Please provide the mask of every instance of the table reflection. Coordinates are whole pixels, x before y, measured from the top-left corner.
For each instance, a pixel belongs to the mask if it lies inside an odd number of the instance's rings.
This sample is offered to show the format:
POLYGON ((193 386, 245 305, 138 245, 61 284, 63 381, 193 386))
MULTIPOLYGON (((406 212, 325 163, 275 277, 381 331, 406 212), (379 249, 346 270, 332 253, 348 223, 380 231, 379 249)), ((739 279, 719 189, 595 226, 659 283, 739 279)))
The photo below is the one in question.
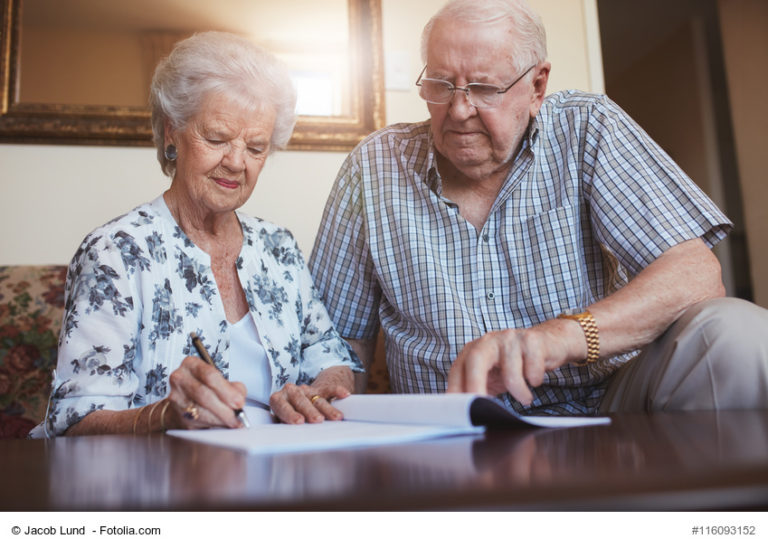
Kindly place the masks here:
MULTIPOLYGON (((45 442, 48 483, 47 500, 28 503, 52 509, 303 509, 394 509, 459 507, 484 501, 490 504, 519 503, 582 493, 587 487, 603 494, 639 491, 668 484, 705 485, 718 476, 739 478, 750 473, 755 485, 768 486, 768 419, 763 412, 709 412, 615 417, 610 425, 563 429, 533 429, 490 431, 483 435, 453 437, 417 443, 363 449, 275 455, 252 455, 161 435, 145 437, 111 436, 55 439, 47 442, 19 441, 27 452, 45 442)), ((0 447, 13 449, 0 462, 21 447, 12 443, 0 447)))

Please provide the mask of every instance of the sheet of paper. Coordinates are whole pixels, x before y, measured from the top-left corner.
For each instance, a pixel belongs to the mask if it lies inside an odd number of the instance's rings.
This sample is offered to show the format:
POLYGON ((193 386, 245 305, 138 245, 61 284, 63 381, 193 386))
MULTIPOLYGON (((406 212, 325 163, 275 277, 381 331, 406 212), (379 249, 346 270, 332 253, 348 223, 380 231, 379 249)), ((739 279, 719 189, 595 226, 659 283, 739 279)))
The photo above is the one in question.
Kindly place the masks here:
POLYGON ((326 421, 318 424, 291 425, 283 424, 254 424, 248 429, 170 430, 169 435, 194 441, 221 446, 254 454, 267 454, 317 451, 333 449, 352 448, 417 441, 432 438, 471 433, 481 433, 484 429, 475 427, 453 427, 430 425, 409 425, 374 423, 347 421, 326 421))
POLYGON ((334 401, 333 405, 343 412, 345 417, 357 421, 414 424, 437 425, 464 427, 471 427, 469 408, 477 396, 473 394, 361 394, 334 401))

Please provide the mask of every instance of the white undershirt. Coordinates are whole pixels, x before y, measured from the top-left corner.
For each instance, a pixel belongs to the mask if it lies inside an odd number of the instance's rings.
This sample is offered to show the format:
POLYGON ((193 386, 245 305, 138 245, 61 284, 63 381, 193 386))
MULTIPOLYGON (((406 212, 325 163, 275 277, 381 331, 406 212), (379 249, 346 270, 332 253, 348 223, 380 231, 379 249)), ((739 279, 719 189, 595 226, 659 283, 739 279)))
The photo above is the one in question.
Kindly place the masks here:
POLYGON ((242 382, 246 386, 248 397, 268 404, 271 393, 271 372, 265 348, 261 343, 256 326, 250 314, 249 312, 235 324, 231 324, 229 329, 230 339, 230 357, 229 380, 242 382))

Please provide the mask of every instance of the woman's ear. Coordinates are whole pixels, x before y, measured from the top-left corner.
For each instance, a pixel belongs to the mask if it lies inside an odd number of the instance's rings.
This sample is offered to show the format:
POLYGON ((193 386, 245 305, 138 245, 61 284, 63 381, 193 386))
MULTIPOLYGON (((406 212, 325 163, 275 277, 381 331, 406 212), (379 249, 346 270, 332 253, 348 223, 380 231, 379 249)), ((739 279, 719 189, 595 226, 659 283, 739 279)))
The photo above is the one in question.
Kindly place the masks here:
POLYGON ((173 132, 171 128, 170 124, 167 119, 164 123, 164 141, 163 141, 165 148, 166 146, 176 144, 174 143, 173 132))

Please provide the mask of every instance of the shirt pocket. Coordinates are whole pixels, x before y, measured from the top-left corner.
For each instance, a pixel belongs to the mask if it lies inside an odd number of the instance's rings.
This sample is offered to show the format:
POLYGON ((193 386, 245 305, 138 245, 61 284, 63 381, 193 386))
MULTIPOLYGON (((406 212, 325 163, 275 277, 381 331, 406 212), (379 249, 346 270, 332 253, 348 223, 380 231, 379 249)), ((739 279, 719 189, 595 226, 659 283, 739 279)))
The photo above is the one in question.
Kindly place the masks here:
POLYGON ((566 205, 524 218, 511 219, 501 231, 511 280, 511 303, 525 312, 533 324, 552 318, 563 309, 584 306, 582 236, 580 228, 581 217, 577 205, 566 205))

